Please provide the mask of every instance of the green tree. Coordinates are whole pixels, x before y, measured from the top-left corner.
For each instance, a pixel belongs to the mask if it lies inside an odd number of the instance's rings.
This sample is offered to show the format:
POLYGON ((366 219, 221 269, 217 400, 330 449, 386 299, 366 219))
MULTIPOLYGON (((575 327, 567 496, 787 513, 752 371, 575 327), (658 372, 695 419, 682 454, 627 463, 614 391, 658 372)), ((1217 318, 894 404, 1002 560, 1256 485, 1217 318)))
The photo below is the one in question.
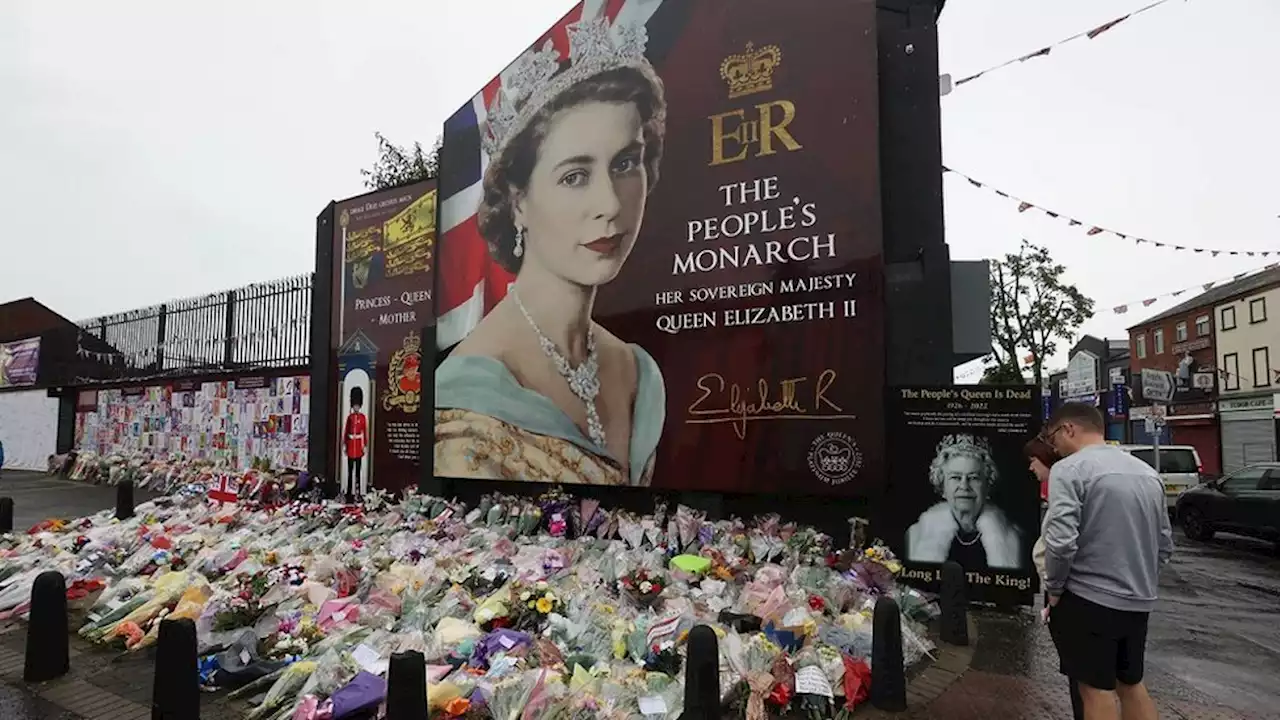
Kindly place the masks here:
POLYGON ((1026 378, 1020 367, 1000 364, 992 364, 985 367, 983 375, 978 384, 987 385, 1021 385, 1026 383, 1026 378))
POLYGON ((426 151, 419 142, 414 142, 411 148, 401 147, 392 142, 379 132, 374 132, 378 145, 378 158, 371 168, 361 170, 365 186, 372 190, 381 190, 398 187, 437 177, 439 169, 439 155, 442 144, 442 138, 438 138, 430 151, 426 151))
POLYGON ((1044 375, 1044 362, 1057 351, 1057 341, 1070 341, 1082 324, 1092 316, 1095 302, 1073 285, 1064 282, 1065 266, 1053 260, 1047 249, 1023 240, 1019 250, 991 263, 992 310, 991 314, 992 364, 984 374, 983 383, 1022 382, 1023 357, 1029 357, 1033 384, 1041 386, 1044 375))

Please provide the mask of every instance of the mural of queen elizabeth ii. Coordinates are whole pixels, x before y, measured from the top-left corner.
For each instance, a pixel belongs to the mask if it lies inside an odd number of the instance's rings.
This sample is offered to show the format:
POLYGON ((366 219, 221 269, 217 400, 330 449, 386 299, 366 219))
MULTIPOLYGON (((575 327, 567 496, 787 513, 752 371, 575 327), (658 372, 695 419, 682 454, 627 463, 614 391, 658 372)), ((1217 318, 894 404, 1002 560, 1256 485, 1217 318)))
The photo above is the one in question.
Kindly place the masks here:
POLYGON ((503 75, 502 86, 488 106, 483 141, 488 160, 476 219, 492 258, 514 277, 504 296, 462 340, 436 371, 434 472, 449 477, 618 485, 649 485, 665 417, 665 386, 657 362, 642 348, 616 337, 592 318, 598 288, 615 279, 636 246, 649 194, 657 182, 665 137, 666 107, 663 84, 644 55, 647 38, 643 23, 616 24, 601 15, 568 25, 569 51, 565 57, 550 43, 528 51, 503 75))
POLYGON ((906 557, 909 562, 938 563, 955 560, 967 571, 981 571, 989 569, 1014 570, 1023 567, 1023 534, 1002 509, 991 502, 991 492, 1001 479, 989 444, 985 438, 970 434, 952 434, 942 438, 930 467, 928 479, 941 500, 923 512, 906 533, 906 557))

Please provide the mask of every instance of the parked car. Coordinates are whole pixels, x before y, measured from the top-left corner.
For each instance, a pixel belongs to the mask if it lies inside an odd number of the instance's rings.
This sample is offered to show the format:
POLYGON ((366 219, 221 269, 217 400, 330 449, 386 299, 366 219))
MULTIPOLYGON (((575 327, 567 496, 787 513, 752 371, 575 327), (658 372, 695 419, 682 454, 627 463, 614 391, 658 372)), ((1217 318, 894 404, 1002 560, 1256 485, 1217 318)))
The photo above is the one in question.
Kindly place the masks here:
MULTIPOLYGON (((1195 447, 1188 445, 1171 445, 1159 447, 1159 466, 1158 471, 1165 488, 1167 503, 1170 509, 1174 507, 1180 493, 1201 483, 1203 471, 1203 467, 1195 447)), ((1156 463, 1155 450, 1151 445, 1119 445, 1121 449, 1155 468, 1156 463)))
POLYGON ((1280 550, 1280 463, 1270 462, 1252 465, 1207 482, 1183 492, 1177 500, 1176 515, 1187 536, 1194 540, 1207 541, 1219 530, 1274 541, 1280 550))

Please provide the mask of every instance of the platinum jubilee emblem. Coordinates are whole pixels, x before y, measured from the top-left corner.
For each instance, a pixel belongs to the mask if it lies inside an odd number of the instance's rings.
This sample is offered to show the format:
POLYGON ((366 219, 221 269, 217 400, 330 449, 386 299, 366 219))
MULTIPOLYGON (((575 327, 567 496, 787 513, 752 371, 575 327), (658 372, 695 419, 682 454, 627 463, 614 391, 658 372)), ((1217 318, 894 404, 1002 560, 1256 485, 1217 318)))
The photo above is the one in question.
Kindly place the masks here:
POLYGON ((824 482, 834 486, 844 484, 855 478, 863 466, 863 455, 853 437, 843 432, 827 432, 814 439, 808 455, 808 464, 814 475, 824 482))

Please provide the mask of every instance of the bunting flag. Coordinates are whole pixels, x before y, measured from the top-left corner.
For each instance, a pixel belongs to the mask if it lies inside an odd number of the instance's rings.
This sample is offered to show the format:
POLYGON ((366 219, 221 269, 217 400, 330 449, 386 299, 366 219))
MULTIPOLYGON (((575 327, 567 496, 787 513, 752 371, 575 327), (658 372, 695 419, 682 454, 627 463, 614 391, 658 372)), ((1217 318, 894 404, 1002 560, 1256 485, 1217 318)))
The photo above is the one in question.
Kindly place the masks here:
POLYGON ((953 86, 958 87, 998 70, 1033 59, 1049 56, 1054 49, 1070 42, 1082 39, 1092 40, 1130 19, 1164 4, 1171 0, 1158 0, 1153 3, 1104 23, 1086 31, 1078 33, 1016 58, 1001 63, 956 81, 953 86))
POLYGON ((1034 203, 978 180, 962 172, 943 165, 943 173, 950 173, 966 180, 970 185, 993 193, 1003 198, 1018 202, 1017 212, 1024 213, 1030 210, 1034 210, 1054 219, 1066 219, 1068 227, 1083 227, 1087 236, 1106 234, 1125 240, 1134 242, 1138 246, 1148 245, 1157 248, 1191 252, 1197 254, 1207 254, 1213 258, 1221 255, 1232 256, 1263 257, 1280 256, 1280 250, 1251 250, 1206 248, 1147 239, 1083 221, 1034 203))
POLYGON ((1185 293, 1195 291, 1206 292, 1219 284, 1239 280, 1250 275, 1280 268, 1280 263, 1272 263, 1265 266, 1219 279, 1169 292, 1118 305, 1112 306, 1110 313, 1118 315, 1125 314, 1134 306, 1148 307, 1164 298, 1175 298, 1185 293))

